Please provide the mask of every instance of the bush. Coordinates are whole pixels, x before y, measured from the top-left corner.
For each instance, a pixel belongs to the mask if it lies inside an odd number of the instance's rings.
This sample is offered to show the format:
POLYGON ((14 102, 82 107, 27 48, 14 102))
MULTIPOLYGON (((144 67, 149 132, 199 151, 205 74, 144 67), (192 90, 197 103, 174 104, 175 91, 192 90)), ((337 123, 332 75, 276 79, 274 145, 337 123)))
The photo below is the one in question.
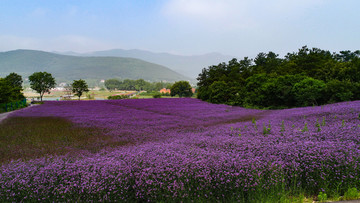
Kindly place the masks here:
POLYGON ((116 95, 114 96, 108 96, 108 99, 111 100, 127 99, 130 97, 126 95, 116 95))
POLYGON ((161 98, 162 95, 159 93, 155 94, 154 93, 153 98, 161 98))
POLYGON ((179 95, 179 97, 190 97, 194 94, 192 92, 192 88, 188 81, 178 81, 173 84, 170 89, 171 91, 170 95, 172 96, 179 95))
POLYGON ((354 188, 349 188, 348 191, 345 192, 343 199, 346 200, 351 200, 360 198, 360 192, 359 194, 357 190, 354 186, 354 188))

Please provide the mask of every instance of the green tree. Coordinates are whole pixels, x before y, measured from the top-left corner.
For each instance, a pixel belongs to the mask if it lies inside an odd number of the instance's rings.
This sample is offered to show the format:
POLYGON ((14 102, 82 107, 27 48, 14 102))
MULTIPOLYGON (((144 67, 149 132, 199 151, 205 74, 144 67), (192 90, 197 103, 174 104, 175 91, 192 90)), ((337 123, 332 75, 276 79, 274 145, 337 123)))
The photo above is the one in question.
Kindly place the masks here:
POLYGON ((211 92, 209 100, 213 103, 223 103, 229 101, 231 95, 229 95, 229 89, 227 84, 223 81, 215 81, 210 87, 211 92))
POLYGON ((120 87, 122 87, 119 89, 126 90, 135 90, 136 88, 136 81, 128 79, 125 79, 122 83, 120 87))
POLYGON ((121 82, 117 79, 108 79, 107 81, 106 79, 104 84, 105 86, 110 92, 115 90, 116 89, 120 89, 121 82))
POLYGON ((257 107, 264 106, 264 101, 266 100, 265 96, 262 91, 263 87, 264 84, 270 79, 268 75, 264 73, 262 74, 256 74, 246 79, 246 84, 245 88, 246 96, 244 100, 245 104, 249 107, 257 107))
MULTIPOLYGON (((10 92, 11 94, 9 97, 9 101, 18 101, 24 99, 26 99, 25 98, 22 92, 22 83, 23 81, 21 76, 15 73, 11 73, 3 79, 5 80, 5 81, 10 88, 10 92)), ((4 91, 6 92, 5 89, 4 91)))
POLYGON ((354 93, 353 94, 354 86, 351 82, 347 81, 331 80, 326 84, 326 94, 328 98, 326 99, 331 103, 345 101, 349 101, 353 97, 354 93))
POLYGON ((298 83, 295 84, 293 88, 293 92, 295 96, 297 102, 299 106, 303 106, 318 105, 323 97, 325 90, 326 86, 324 82, 323 81, 314 79, 310 77, 308 77, 298 83))
POLYGON ((83 92, 87 92, 89 91, 87 83, 83 80, 79 79, 81 80, 74 80, 72 84, 71 83, 72 88, 72 92, 76 94, 75 95, 79 97, 79 101, 81 96, 82 96, 83 92))
POLYGON ((277 108, 281 108, 292 107, 296 106, 296 104, 292 89, 295 84, 301 81, 305 78, 305 76, 297 75, 282 75, 284 76, 274 77, 276 78, 271 78, 261 86, 261 94, 265 95, 264 96, 263 106, 277 108))
POLYGON ((194 94, 192 92, 192 88, 188 81, 177 81, 179 82, 175 82, 170 89, 171 93, 171 96, 179 95, 179 97, 190 97, 194 94))
POLYGON ((138 91, 144 90, 148 88, 150 85, 150 83, 142 79, 139 79, 135 81, 135 89, 138 91))
POLYGON ((40 98, 42 102, 43 95, 46 93, 50 93, 50 90, 55 87, 56 84, 55 79, 50 73, 44 72, 36 72, 29 76, 30 84, 31 88, 40 94, 40 98))
POLYGON ((7 103, 11 101, 12 89, 10 85, 9 84, 6 79, 2 78, 0 78, 0 103, 7 103))
POLYGON ((16 89, 22 90, 22 85, 23 81, 21 76, 16 73, 12 72, 14 73, 11 73, 7 76, 5 78, 13 88, 18 88, 16 89))
POLYGON ((246 57, 240 61, 233 59, 227 63, 222 63, 204 68, 198 77, 198 90, 197 97, 202 100, 217 103, 221 103, 233 105, 243 105, 248 107, 271 108, 282 108, 298 106, 322 104, 331 102, 360 99, 360 58, 360 51, 342 51, 338 54, 316 48, 309 48, 306 45, 296 52, 287 54, 283 59, 273 52, 263 53, 259 53, 253 60, 246 57), (324 88, 325 82, 327 85, 326 91, 324 88))

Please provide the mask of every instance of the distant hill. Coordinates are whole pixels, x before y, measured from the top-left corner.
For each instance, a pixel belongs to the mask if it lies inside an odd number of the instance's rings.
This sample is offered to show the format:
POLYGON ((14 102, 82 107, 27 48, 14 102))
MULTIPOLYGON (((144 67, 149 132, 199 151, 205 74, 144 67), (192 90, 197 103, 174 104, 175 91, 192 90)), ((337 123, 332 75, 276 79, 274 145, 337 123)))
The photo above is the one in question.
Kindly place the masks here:
MULTIPOLYGON (((230 60, 235 57, 220 54, 218 53, 211 53, 202 55, 186 56, 177 55, 166 53, 155 53, 147 51, 139 50, 135 49, 131 50, 115 49, 114 50, 100 51, 84 54, 88 56, 109 56, 128 57, 141 59, 147 61, 165 66, 177 72, 192 78, 195 79, 202 70, 202 69, 212 65, 218 65, 219 63, 231 61, 230 60)), ((75 55, 72 52, 71 55, 75 55)))
POLYGON ((28 50, 14 50, 16 51, 0 52, 0 77, 3 77, 12 72, 16 72, 24 77, 27 77, 35 72, 44 71, 51 73, 56 78, 57 82, 70 81, 77 79, 82 79, 97 80, 113 78, 127 79, 138 79, 140 78, 151 81, 169 81, 188 80, 190 79, 166 67, 138 59, 119 57, 94 57, 74 56, 64 55, 40 51, 28 50))

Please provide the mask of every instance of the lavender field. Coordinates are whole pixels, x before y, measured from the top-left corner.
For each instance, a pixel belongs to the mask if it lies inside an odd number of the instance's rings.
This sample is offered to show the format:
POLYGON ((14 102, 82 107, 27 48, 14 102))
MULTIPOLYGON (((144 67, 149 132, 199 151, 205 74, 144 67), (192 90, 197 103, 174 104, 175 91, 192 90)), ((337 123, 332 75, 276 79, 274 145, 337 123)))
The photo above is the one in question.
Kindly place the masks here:
MULTIPOLYGON (((69 122, 76 133, 80 128, 91 134, 91 139, 79 145, 69 145, 63 154, 54 151, 31 158, 13 158, 3 161, 0 167, 0 202, 39 201, 118 201, 141 202, 145 201, 158 202, 178 201, 225 202, 282 202, 299 196, 316 197, 319 193, 334 197, 342 196, 351 188, 360 188, 360 101, 347 102, 315 107, 310 107, 279 110, 254 110, 206 103, 196 99, 181 98, 179 99, 145 99, 101 101, 77 101, 47 102, 42 105, 17 111, 12 114, 10 118, 1 124, 0 134, 4 126, 19 119, 43 119, 60 118, 69 122)), ((45 136, 51 137, 53 132, 61 131, 51 127, 45 136)), ((73 141, 86 140, 87 136, 81 136, 73 141)), ((23 128, 20 121, 17 128, 23 128)), ((37 145, 40 150, 46 146, 37 145)), ((28 134, 24 131, 22 137, 28 134)))

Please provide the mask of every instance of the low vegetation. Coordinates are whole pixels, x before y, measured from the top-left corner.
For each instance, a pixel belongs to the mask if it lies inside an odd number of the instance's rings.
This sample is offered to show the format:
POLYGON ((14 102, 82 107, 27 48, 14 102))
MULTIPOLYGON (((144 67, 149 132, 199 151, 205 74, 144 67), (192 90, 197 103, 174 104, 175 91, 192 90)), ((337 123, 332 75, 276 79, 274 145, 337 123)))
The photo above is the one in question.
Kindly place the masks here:
POLYGON ((127 95, 116 95, 112 96, 108 96, 108 99, 111 100, 113 100, 126 99, 131 98, 127 95))
POLYGON ((5 163, 16 159, 27 160, 52 155, 65 155, 69 153, 75 154, 85 152, 96 152, 105 147, 106 146, 117 145, 113 141, 110 136, 105 135, 103 129, 91 127, 80 127, 76 126, 68 120, 63 118, 51 117, 12 117, 1 123, 0 134, 0 163, 5 163))

